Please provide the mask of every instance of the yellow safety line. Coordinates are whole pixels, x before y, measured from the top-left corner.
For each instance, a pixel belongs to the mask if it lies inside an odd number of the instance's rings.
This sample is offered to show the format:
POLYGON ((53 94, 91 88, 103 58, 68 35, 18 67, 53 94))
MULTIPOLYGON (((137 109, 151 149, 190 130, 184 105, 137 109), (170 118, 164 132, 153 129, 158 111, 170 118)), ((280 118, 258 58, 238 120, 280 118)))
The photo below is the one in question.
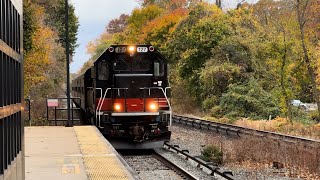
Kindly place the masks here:
POLYGON ((103 139, 103 137, 97 133, 97 130, 92 126, 78 126, 73 128, 76 133, 81 152, 83 156, 82 156, 89 180, 125 180, 129 179, 128 175, 124 167, 120 161, 103 139))

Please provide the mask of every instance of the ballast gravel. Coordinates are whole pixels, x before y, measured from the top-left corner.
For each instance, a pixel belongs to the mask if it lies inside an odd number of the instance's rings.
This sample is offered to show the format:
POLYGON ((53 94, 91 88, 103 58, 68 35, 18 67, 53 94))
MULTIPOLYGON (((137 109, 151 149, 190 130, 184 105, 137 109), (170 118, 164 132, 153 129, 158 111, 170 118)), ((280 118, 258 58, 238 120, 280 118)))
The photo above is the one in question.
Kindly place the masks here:
MULTIPOLYGON (((199 129, 184 125, 174 123, 171 128, 172 134, 170 144, 174 144, 179 145, 180 149, 184 149, 188 150, 190 155, 195 156, 201 156, 201 150, 214 139, 221 139, 221 135, 204 130, 199 129)), ((286 169, 279 170, 271 168, 267 168, 256 170, 249 169, 242 167, 230 167, 226 166, 219 167, 224 170, 233 172, 235 179, 244 180, 249 180, 253 179, 258 180, 295 180, 300 178, 295 178, 285 177, 286 169)), ((208 177, 204 176, 200 176, 200 178, 208 179, 208 177)), ((220 178, 217 176, 218 180, 220 178)), ((174 157, 174 155, 171 156, 174 157)))
POLYGON ((123 156, 123 157, 130 167, 134 170, 135 170, 141 180, 179 180, 183 179, 179 176, 173 171, 164 165, 159 161, 151 155, 134 155, 130 156, 123 156))
POLYGON ((194 164, 191 159, 189 161, 185 159, 184 158, 182 155, 178 155, 177 153, 170 151, 166 149, 160 149, 156 150, 158 153, 165 157, 172 162, 184 169, 191 174, 196 177, 200 180, 215 180, 219 178, 210 175, 206 173, 199 168, 196 167, 197 164, 194 164))

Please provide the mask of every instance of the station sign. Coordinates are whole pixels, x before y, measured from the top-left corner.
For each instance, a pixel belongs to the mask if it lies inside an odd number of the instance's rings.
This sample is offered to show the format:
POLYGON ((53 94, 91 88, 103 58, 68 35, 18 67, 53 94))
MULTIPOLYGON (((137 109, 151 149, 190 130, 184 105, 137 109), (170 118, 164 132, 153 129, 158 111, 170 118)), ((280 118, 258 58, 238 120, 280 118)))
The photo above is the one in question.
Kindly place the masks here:
POLYGON ((59 103, 58 104, 58 99, 47 99, 47 106, 50 107, 58 107, 59 103))

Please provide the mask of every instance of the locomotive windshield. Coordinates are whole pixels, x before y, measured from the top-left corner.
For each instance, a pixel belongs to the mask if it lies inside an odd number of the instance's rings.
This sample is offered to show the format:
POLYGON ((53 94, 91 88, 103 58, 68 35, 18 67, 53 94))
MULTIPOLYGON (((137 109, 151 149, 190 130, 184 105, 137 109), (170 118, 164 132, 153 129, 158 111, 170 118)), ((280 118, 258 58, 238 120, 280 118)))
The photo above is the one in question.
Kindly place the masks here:
POLYGON ((117 55, 114 61, 113 66, 114 71, 127 72, 133 71, 133 72, 137 71, 141 72, 142 71, 150 71, 151 67, 152 67, 152 63, 149 55, 145 54, 146 55, 139 55, 131 57, 125 54, 117 55))

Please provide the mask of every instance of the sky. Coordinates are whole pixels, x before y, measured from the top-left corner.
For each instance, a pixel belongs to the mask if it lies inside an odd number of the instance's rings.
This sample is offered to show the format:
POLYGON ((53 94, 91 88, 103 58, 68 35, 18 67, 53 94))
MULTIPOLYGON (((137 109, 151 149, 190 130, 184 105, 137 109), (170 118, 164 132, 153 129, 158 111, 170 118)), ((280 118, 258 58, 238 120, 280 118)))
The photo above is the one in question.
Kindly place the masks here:
MULTIPOLYGON (((132 9, 139 7, 138 1, 134 0, 70 0, 75 7, 75 12, 79 19, 79 23, 80 25, 78 33, 78 41, 79 47, 77 48, 73 57, 73 62, 70 67, 71 73, 76 73, 82 66, 90 57, 87 51, 86 47, 89 42, 94 40, 98 38, 104 31, 106 26, 110 20, 117 18, 122 14, 131 14, 132 9)), ((223 0, 223 7, 232 8, 236 6, 238 2, 240 2, 243 0, 223 0)), ((255 2, 258 0, 246 0, 246 2, 255 2)), ((209 0, 210 2, 214 2, 216 0, 209 0)))
POLYGON ((89 42, 94 40, 98 38, 103 31, 104 33, 105 28, 109 21, 120 16, 120 15, 124 13, 129 15, 133 9, 140 6, 135 0, 71 0, 71 3, 75 6, 75 10, 76 14, 79 19, 79 23, 80 25, 78 33, 78 41, 79 47, 77 48, 73 57, 73 62, 70 67, 71 74, 77 72, 82 66, 90 57, 87 53, 86 46, 89 42))

